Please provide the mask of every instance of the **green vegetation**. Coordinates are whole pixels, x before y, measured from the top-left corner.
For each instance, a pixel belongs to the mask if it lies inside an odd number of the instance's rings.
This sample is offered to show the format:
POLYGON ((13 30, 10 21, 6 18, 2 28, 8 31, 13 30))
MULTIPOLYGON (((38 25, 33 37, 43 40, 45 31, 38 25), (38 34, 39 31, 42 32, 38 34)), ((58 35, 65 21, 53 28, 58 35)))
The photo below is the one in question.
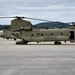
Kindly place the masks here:
POLYGON ((0 30, 7 29, 11 28, 10 27, 10 25, 0 25, 0 30))

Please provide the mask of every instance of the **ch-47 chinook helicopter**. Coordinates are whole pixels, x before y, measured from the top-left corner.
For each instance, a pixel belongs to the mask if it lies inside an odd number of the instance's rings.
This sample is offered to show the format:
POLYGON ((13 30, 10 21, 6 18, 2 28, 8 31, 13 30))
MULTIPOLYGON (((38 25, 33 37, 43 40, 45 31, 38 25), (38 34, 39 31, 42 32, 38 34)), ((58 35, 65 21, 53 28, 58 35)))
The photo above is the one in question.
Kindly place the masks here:
POLYGON ((16 42, 16 44, 28 44, 28 42, 41 42, 54 41, 54 44, 56 44, 60 45, 61 43, 61 41, 66 41, 64 42, 68 41, 73 42, 75 41, 75 28, 70 28, 56 29, 37 29, 33 28, 33 27, 30 21, 23 20, 21 20, 25 18, 26 19, 31 19, 35 20, 48 21, 46 20, 38 19, 34 18, 22 17, 4 17, 7 18, 18 18, 11 21, 11 28, 15 29, 10 32, 16 37, 23 40, 16 42), (18 24, 19 26, 17 29, 18 24))

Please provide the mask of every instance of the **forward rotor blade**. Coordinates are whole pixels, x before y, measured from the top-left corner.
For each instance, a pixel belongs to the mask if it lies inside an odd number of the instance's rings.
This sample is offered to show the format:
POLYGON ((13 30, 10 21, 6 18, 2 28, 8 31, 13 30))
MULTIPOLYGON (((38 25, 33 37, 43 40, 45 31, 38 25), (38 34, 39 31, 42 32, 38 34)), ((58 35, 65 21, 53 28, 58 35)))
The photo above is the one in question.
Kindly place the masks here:
POLYGON ((48 21, 50 20, 39 19, 35 18, 23 17, 26 19, 30 19, 42 21, 48 21))
POLYGON ((1 18, 16 18, 14 17, 0 17, 1 18))
POLYGON ((26 18, 24 19, 29 19, 42 21, 46 21, 50 22, 52 21, 41 19, 33 18, 25 17, 21 17, 17 16, 15 17, 0 17, 0 19, 5 18, 13 18, 22 19, 26 18))

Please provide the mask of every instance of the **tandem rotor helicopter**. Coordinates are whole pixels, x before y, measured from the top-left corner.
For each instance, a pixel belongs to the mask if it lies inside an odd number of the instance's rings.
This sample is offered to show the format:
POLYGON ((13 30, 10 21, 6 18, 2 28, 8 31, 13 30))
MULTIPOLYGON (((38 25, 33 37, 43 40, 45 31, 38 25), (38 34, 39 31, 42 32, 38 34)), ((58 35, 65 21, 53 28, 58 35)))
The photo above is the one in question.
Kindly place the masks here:
MULTIPOLYGON (((8 38, 10 34, 10 38, 11 37, 15 39, 21 39, 21 41, 17 41, 16 44, 28 44, 28 42, 37 42, 37 43, 41 42, 54 41, 55 46, 56 45, 60 45, 61 43, 61 41, 67 42, 66 41, 74 42, 75 40, 75 27, 71 28, 72 27, 68 28, 56 29, 37 29, 33 28, 33 27, 30 21, 24 20, 22 19, 31 19, 35 20, 46 21, 50 22, 51 21, 41 19, 33 18, 24 17, 20 17, 16 16, 17 17, 0 17, 1 18, 16 18, 12 20, 11 21, 11 26, 10 30, 12 31, 7 31, 6 35, 9 35, 7 36, 8 38)), ((5 34, 4 35, 5 37, 5 34)))

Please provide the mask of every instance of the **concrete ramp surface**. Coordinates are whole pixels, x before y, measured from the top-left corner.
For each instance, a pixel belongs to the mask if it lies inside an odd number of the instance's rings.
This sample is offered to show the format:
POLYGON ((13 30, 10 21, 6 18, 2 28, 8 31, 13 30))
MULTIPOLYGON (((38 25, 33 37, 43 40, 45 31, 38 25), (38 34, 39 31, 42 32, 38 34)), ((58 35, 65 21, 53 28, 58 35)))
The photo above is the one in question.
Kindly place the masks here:
POLYGON ((42 43, 38 44, 34 43, 30 43, 27 45, 15 45, 15 41, 11 40, 8 40, 0 38, 0 75, 75 75, 75 43, 71 43, 67 42, 66 44, 64 43, 61 45, 53 45, 53 43, 42 43))

